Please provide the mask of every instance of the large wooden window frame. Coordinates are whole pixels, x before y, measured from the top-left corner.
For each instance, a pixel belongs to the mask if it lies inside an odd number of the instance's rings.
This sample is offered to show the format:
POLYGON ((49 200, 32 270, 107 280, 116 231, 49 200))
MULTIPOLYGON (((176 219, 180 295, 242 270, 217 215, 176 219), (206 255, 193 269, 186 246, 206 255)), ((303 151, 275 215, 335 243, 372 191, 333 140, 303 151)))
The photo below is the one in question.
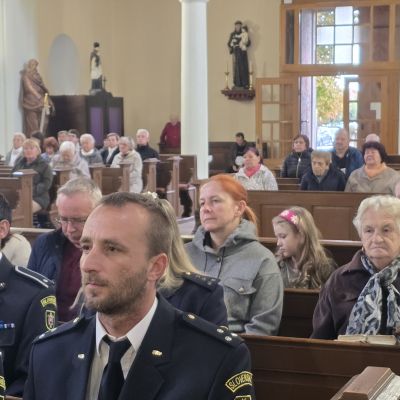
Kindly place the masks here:
POLYGON ((317 1, 307 0, 293 0, 292 4, 281 4, 281 43, 288 45, 286 34, 287 11, 294 11, 294 20, 293 63, 291 64, 286 63, 287 55, 285 50, 280 53, 280 77, 298 78, 302 76, 355 75, 362 77, 373 75, 384 77, 387 81, 388 88, 386 121, 381 124, 384 130, 380 132, 382 141, 385 145, 388 153, 398 153, 399 111, 399 101, 400 59, 396 59, 395 41, 396 37, 396 8, 400 6, 400 0, 362 0, 344 1, 321 0, 317 1), (357 65, 351 64, 300 64, 299 35, 300 37, 299 17, 301 10, 309 9, 318 10, 350 6, 357 7, 368 7, 385 6, 389 6, 388 61, 374 61, 370 59, 366 62, 357 65))

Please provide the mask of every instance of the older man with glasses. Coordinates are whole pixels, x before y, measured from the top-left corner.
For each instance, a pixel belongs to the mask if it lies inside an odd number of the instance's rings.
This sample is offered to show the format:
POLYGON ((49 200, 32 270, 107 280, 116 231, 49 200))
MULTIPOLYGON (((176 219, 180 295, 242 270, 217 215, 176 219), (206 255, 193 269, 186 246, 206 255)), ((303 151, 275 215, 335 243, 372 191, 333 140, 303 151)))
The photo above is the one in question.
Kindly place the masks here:
POLYGON ((80 241, 85 221, 90 213, 101 199, 102 195, 100 190, 92 180, 85 178, 78 178, 69 181, 58 190, 56 204, 59 215, 56 220, 59 226, 56 230, 39 236, 33 246, 31 255, 28 264, 28 268, 41 274, 56 282, 57 305, 60 321, 67 321, 76 317, 77 311, 71 308, 81 284, 81 276, 79 266, 80 258, 82 253, 80 241))

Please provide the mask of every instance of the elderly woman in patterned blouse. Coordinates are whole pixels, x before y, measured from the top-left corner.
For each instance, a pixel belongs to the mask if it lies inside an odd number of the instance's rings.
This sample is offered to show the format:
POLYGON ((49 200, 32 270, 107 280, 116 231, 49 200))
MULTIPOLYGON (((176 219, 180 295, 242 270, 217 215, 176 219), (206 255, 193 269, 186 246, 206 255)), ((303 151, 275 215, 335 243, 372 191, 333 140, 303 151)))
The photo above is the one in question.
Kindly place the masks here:
POLYGON ((244 155, 244 164, 242 168, 235 174, 235 178, 248 190, 278 190, 278 186, 275 178, 271 171, 267 167, 262 164, 261 158, 258 149, 251 147, 247 149, 244 155))

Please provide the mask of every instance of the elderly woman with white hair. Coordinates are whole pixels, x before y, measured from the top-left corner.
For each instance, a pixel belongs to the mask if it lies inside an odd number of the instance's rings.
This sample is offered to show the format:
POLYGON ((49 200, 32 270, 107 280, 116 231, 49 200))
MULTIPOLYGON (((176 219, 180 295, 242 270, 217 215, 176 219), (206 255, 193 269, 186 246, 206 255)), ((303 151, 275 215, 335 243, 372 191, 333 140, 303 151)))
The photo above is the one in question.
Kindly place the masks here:
POLYGON ((54 156, 50 164, 53 169, 62 169, 71 168, 70 179, 74 179, 80 177, 84 177, 91 178, 91 177, 87 161, 81 158, 77 151, 74 143, 70 141, 66 141, 61 143, 59 150, 59 153, 54 156))
POLYGON ((103 160, 101 155, 99 151, 95 146, 95 138, 90 133, 85 133, 80 136, 80 155, 82 159, 86 160, 88 165, 97 164, 103 164, 103 160))
POLYGON ((127 163, 131 164, 130 169, 130 192, 136 193, 140 193, 142 191, 143 187, 142 171, 143 165, 142 160, 139 154, 135 149, 135 145, 133 139, 129 137, 124 136, 120 137, 118 145, 120 153, 116 154, 111 165, 112 168, 118 168, 120 163, 127 163))
POLYGON ((23 150, 23 146, 22 148, 23 143, 26 139, 26 136, 21 132, 15 132, 13 135, 13 145, 10 151, 6 153, 5 160, 5 164, 12 167, 14 166, 17 159, 22 156, 23 150))
POLYGON ((363 200, 358 209, 357 214, 353 221, 362 242, 362 248, 357 252, 349 263, 334 271, 322 290, 313 316, 313 338, 328 339, 335 339, 340 334, 393 334, 400 326, 400 278, 399 274, 400 266, 400 199, 392 196, 378 195, 363 200))

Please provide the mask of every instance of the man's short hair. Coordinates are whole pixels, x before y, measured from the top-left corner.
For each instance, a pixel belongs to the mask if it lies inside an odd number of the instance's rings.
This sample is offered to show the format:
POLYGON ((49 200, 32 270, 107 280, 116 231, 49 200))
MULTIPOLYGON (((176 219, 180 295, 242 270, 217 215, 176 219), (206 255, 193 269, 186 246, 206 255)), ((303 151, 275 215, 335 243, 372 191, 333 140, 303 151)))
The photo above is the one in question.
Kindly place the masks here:
POLYGON ((113 136, 117 138, 118 141, 120 137, 117 133, 112 132, 107 134, 107 138, 109 138, 113 136))
POLYGON ((244 139, 244 133, 240 132, 239 132, 235 134, 235 137, 241 137, 243 141, 244 139))
POLYGON ((8 201, 4 195, 5 194, 0 193, 0 220, 7 220, 11 225, 12 219, 12 211, 8 201))
MULTIPOLYGON (((157 199, 150 198, 149 196, 134 193, 124 192, 116 192, 103 197, 98 206, 103 206, 121 208, 129 204, 135 204, 147 210, 150 217, 146 233, 146 237, 148 246, 148 256, 149 258, 157 255, 161 253, 169 254, 172 241, 173 233, 171 229, 169 229, 169 222, 167 217, 157 199)), ((127 223, 134 223, 134 221, 127 221, 127 223)))
POLYGON ((325 160, 326 164, 330 164, 331 162, 331 153, 326 151, 314 150, 311 154, 311 160, 313 160, 315 158, 321 158, 325 160))
POLYGON ((340 128, 336 131, 335 136, 335 140, 337 137, 338 136, 342 134, 345 134, 348 139, 350 138, 349 132, 344 128, 340 128))
POLYGON ((62 135, 68 135, 68 131, 64 130, 61 130, 57 132, 57 136, 58 138, 62 135))
POLYGON ((139 130, 138 128, 136 135, 143 134, 145 134, 147 139, 149 139, 150 135, 149 131, 147 129, 141 128, 139 130))
POLYGON ((70 180, 58 189, 57 194, 57 200, 60 194, 62 194, 68 197, 79 193, 83 194, 87 194, 91 199, 94 207, 101 201, 102 195, 101 191, 97 184, 92 180, 88 178, 84 177, 81 177, 70 180))

